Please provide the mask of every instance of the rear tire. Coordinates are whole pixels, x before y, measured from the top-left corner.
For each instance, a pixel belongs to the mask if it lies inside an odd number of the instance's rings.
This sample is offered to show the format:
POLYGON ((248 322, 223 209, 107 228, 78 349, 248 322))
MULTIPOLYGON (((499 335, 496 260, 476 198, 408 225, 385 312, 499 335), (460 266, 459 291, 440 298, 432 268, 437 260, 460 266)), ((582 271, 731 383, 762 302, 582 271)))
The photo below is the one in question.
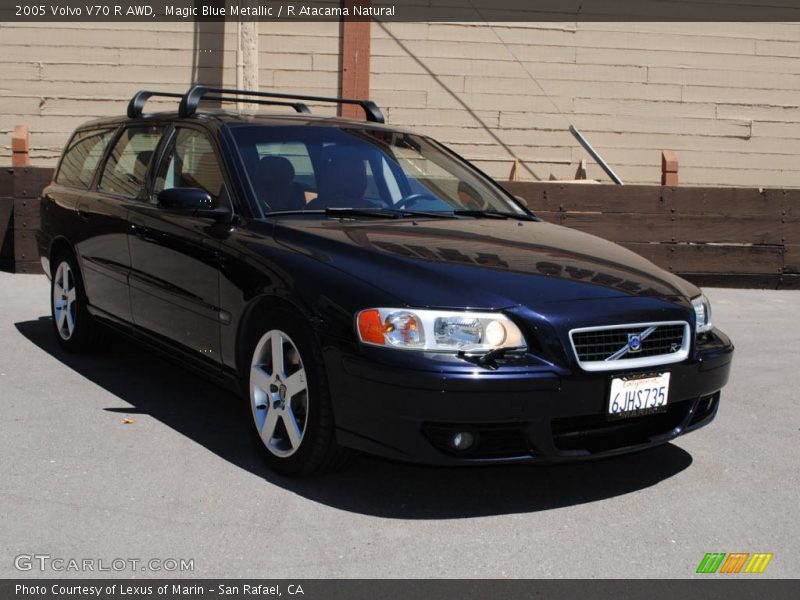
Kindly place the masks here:
POLYGON ((300 477, 341 469, 349 463, 353 455, 351 451, 340 447, 336 442, 333 410, 319 342, 303 320, 289 310, 277 309, 271 311, 268 317, 247 324, 249 332, 246 345, 248 362, 244 365, 243 376, 250 432, 260 456, 271 469, 284 475, 300 477))
POLYGON ((82 352, 101 348, 106 338, 105 333, 90 315, 81 273, 75 256, 69 252, 62 252, 54 256, 51 284, 51 315, 56 337, 61 347, 70 352, 82 352))

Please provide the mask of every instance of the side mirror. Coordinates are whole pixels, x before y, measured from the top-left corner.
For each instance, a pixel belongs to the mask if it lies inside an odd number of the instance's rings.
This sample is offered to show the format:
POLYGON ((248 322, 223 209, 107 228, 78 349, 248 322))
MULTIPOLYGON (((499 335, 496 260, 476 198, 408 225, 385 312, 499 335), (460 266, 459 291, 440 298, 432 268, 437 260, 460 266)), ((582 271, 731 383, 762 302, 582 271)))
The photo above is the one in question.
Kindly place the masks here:
POLYGON ((172 213, 208 218, 220 221, 228 219, 233 215, 229 207, 215 207, 213 199, 207 191, 197 188, 183 188, 177 187, 163 190, 157 195, 157 201, 159 208, 172 213))

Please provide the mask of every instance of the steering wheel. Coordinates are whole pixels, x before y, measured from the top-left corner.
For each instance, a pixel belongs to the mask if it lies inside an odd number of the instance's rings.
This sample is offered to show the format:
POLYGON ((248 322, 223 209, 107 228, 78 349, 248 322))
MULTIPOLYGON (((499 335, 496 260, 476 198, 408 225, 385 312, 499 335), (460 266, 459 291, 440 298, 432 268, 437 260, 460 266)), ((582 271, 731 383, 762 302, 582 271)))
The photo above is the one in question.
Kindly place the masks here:
POLYGON ((438 202, 442 202, 441 199, 429 193, 420 192, 418 193, 413 193, 406 196, 397 201, 392 207, 396 209, 404 209, 411 208, 413 205, 422 200, 432 200, 438 202))

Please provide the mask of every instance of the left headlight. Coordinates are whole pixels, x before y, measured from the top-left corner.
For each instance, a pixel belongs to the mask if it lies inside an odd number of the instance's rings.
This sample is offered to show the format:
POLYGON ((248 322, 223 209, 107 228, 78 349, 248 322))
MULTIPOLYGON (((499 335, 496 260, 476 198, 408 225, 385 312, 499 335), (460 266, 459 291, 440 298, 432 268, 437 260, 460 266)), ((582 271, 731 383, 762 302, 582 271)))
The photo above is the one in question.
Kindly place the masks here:
POLYGON ((362 343, 405 350, 413 350, 433 352, 449 352, 482 353, 498 349, 523 349, 527 346, 521 331, 508 317, 500 313, 447 311, 395 308, 373 308, 360 311, 356 316, 356 324, 359 337, 362 343))
POLYGON ((709 331, 713 328, 712 319, 711 306, 709 301, 705 295, 701 295, 691 300, 696 316, 696 333, 704 333, 709 331))

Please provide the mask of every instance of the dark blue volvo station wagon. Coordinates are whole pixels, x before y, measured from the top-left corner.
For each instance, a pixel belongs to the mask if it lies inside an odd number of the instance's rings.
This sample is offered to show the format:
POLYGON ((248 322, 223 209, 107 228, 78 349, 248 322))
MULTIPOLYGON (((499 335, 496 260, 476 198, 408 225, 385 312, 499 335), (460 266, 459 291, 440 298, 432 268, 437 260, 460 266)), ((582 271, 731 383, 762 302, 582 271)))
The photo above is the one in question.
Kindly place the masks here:
POLYGON ((188 367, 238 389, 257 449, 272 469, 302 476, 340 466, 357 450, 399 460, 439 465, 559 462, 603 457, 652 447, 710 423, 718 409, 720 390, 727 383, 734 346, 712 323, 710 305, 698 288, 612 242, 544 222, 486 175, 433 139, 385 126, 379 107, 369 101, 194 87, 186 95, 140 91, 130 102, 127 117, 93 121, 78 128, 65 149, 53 182, 43 191, 38 242, 43 265, 50 276, 54 334, 69 351, 95 349, 110 330, 126 334, 188 367), (351 103, 363 107, 367 121, 311 116, 305 102, 351 103), (198 109, 204 101, 286 106, 284 115, 198 109), (143 114, 144 104, 152 95, 180 98, 177 112, 143 114))

